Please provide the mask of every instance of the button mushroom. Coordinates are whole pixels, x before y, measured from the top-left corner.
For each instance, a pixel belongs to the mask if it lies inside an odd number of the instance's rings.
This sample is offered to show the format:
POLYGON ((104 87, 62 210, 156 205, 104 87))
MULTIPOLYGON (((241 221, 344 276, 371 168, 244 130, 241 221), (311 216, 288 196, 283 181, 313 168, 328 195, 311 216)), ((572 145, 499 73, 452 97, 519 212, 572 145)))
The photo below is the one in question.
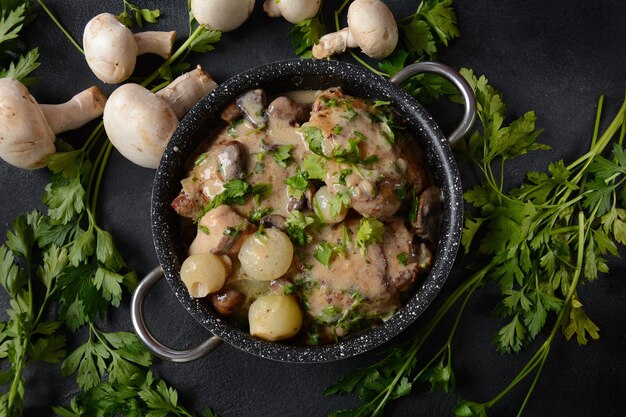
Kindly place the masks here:
POLYGON ((336 32, 325 35, 321 38, 318 44, 314 45, 312 51, 314 58, 326 58, 345 51, 348 47, 352 48, 357 46, 367 55, 376 59, 382 59, 391 54, 397 45, 398 37, 398 29, 393 15, 386 5, 381 0, 355 0, 349 7, 347 15, 348 27, 336 32))
POLYGON ((305 20, 312 18, 318 13, 321 1, 319 0, 264 0, 263 8, 267 15, 271 17, 279 17, 281 16, 291 23, 296 24, 300 23, 305 20))
POLYGON ((232 31, 242 25, 248 18, 252 12, 255 0, 191 0, 191 10, 193 15, 198 22, 207 28, 224 32, 232 31))
POLYGON ((157 167, 166 145, 184 114, 201 98, 214 89, 217 85, 205 71, 199 67, 194 70, 179 77, 167 87, 155 94, 138 84, 130 83, 121 86, 112 93, 105 107, 103 117, 105 130, 111 142, 121 154, 131 161, 143 167, 152 168, 157 167))
POLYGON ((55 152, 55 138, 56 134, 77 128, 101 115, 103 111, 106 98, 103 92, 96 87, 92 87, 74 96, 66 103, 54 105, 39 105, 24 85, 15 79, 3 78, 0 82, 0 135, 0 157, 10 164, 20 168, 29 169, 35 169, 45 167, 47 163, 46 156, 55 152))
POLYGON ((91 19, 85 27, 83 35, 83 44, 85 55, 88 65, 98 79, 106 83, 112 84, 122 82, 129 78, 135 68, 137 56, 148 53, 156 54, 166 59, 170 57, 176 33, 175 31, 167 32, 150 31, 134 34, 111 14, 107 13, 102 13, 91 19))

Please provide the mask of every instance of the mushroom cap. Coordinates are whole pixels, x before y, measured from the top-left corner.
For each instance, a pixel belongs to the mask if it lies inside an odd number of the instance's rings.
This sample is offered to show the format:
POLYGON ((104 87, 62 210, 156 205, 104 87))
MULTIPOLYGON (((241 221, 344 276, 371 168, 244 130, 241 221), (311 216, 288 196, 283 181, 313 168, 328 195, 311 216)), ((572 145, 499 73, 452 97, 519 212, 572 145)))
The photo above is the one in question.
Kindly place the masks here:
POLYGON ((296 24, 313 17, 317 14, 320 6, 320 0, 281 0, 276 2, 276 6, 280 11, 282 16, 291 23, 296 24))
POLYGON ((224 32, 232 31, 242 25, 248 18, 252 12, 254 6, 255 0, 191 0, 191 11, 196 20, 202 25, 210 29, 218 30, 224 32))
POLYGON ((55 137, 35 99, 30 95, 27 88, 17 80, 3 77, 0 81, 0 134, 0 157, 13 166, 26 169, 35 169, 45 167, 47 163, 46 156, 55 152, 55 137))
POLYGON ((167 144, 178 124, 178 120, 175 114, 164 100, 138 84, 129 83, 121 86, 112 93, 106 103, 103 116, 104 127, 109 139, 119 152, 125 157, 136 164, 148 168, 157 168, 162 155, 167 144))
POLYGON ((398 37, 398 29, 394 16, 386 5, 381 0, 356 0, 349 6, 347 18, 350 32, 363 52, 372 58, 379 59, 386 57, 391 54, 397 45, 398 37))
POLYGON ((132 32, 128 28, 118 21, 114 15, 107 13, 102 13, 91 19, 85 27, 83 35, 83 46, 88 66, 101 81, 112 84, 121 82, 129 78, 134 70, 138 53, 138 48, 132 32))

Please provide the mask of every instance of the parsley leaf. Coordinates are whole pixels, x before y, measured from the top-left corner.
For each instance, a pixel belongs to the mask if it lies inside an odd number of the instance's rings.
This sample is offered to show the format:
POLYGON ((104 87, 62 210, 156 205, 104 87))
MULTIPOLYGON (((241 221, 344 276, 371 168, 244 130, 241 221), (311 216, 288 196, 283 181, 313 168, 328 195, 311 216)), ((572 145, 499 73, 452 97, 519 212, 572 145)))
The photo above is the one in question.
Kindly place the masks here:
POLYGON ((304 58, 313 58, 311 50, 313 46, 318 42, 321 36, 323 36, 326 30, 318 15, 314 17, 303 21, 293 26, 289 33, 292 46, 296 54, 304 58))
POLYGON ((305 232, 307 228, 315 223, 315 218, 304 214, 298 210, 291 210, 288 215, 285 222, 287 233, 292 241, 298 246, 302 247, 309 243, 312 240, 312 236, 305 232))
POLYGON ((378 244, 383 242, 384 232, 384 226, 382 222, 374 218, 362 218, 360 221, 359 228, 356 235, 356 243, 364 257, 366 248, 366 247, 373 244, 378 244))
POLYGON ((316 245, 314 257, 321 263, 328 268, 329 268, 330 261, 334 251, 333 247, 326 241, 322 241, 316 245))

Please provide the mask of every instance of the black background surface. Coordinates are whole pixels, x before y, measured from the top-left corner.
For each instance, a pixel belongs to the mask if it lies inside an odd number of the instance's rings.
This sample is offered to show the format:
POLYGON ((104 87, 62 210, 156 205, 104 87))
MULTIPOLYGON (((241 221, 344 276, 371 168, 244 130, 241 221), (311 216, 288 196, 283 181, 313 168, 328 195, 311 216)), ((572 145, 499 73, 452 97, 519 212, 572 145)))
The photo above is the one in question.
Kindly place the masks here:
MULTIPOLYGON (((559 0, 493 1, 456 1, 461 36, 439 55, 439 60, 456 68, 470 67, 478 74, 485 74, 495 88, 503 92, 511 116, 516 117, 531 109, 537 112, 539 126, 545 129, 539 140, 552 146, 552 150, 534 154, 509 165, 511 184, 521 179, 525 171, 544 169, 548 162, 562 158, 570 161, 583 153, 591 138, 598 96, 605 93, 606 120, 615 113, 623 99, 626 77, 626 3, 620 0, 591 2, 559 0)), ((349 371, 372 361, 376 352, 333 363, 308 365, 285 364, 258 358, 224 344, 208 357, 186 364, 157 362, 153 370, 179 390, 181 402, 194 411, 210 405, 220 416, 323 416, 334 410, 356 404, 354 397, 322 397, 323 389, 349 371)), ((580 290, 580 298, 588 313, 601 329, 601 340, 584 347, 558 339, 524 415, 533 416, 622 416, 626 407, 626 264, 622 258, 611 263, 611 274, 580 290)), ((471 302, 456 339, 453 362, 458 380, 456 394, 429 394, 420 389, 389 407, 388 416, 450 416, 459 396, 485 402, 507 385, 539 345, 533 345, 530 351, 511 357, 500 356, 488 341, 501 322, 491 316, 494 294, 487 289, 480 292, 471 302)), ((142 277, 157 264, 151 237, 149 211, 153 171, 135 166, 114 152, 107 168, 98 209, 98 223, 112 233, 129 266, 142 277)), ((269 19, 263 14, 258 0, 252 18, 236 31, 224 35, 216 50, 191 60, 202 65, 219 82, 243 70, 275 60, 294 57, 287 34, 291 26, 286 21, 269 19)), ((36 73, 40 80, 30 91, 40 103, 63 102, 80 90, 96 84, 111 92, 112 86, 103 86, 90 72, 84 60, 43 12, 27 29, 26 45, 39 47, 42 65, 36 73)), ((193 347, 208 335, 181 306, 164 281, 154 288, 147 300, 146 313, 153 332, 167 344, 179 348, 193 347)), ((46 170, 22 171, 0 161, 0 233, 3 237, 11 222, 20 214, 42 206, 41 195, 50 175, 46 170)), ((37 365, 26 370, 27 416, 51 415, 50 405, 66 404, 77 389, 72 378, 63 378, 57 365, 37 365)), ((102 11, 120 13, 123 1, 48 1, 48 5, 75 38, 80 40, 85 22, 102 11)), ((159 7, 163 13, 158 28, 179 31, 177 46, 187 35, 186 1, 137 1, 141 7, 159 7)), ((399 337, 409 337, 466 275, 460 259, 443 290, 425 316, 399 337)), ((102 325, 106 330, 131 330, 127 297, 119 310, 112 312, 102 325)), ((430 107, 445 133, 451 131, 460 110, 444 104, 430 107)), ((515 415, 524 393, 517 389, 491 415, 515 415)), ((397 18, 413 12, 419 1, 387 1, 397 18)), ((146 72, 160 64, 158 59, 142 58, 141 63, 146 72)), ((473 182, 473 174, 467 167, 461 166, 465 188, 473 182)), ((89 128, 61 136, 76 141, 88 134, 89 128)), ((6 297, 2 293, 0 317, 5 320, 6 297)), ((340 2, 326 1, 328 11, 340 2)))

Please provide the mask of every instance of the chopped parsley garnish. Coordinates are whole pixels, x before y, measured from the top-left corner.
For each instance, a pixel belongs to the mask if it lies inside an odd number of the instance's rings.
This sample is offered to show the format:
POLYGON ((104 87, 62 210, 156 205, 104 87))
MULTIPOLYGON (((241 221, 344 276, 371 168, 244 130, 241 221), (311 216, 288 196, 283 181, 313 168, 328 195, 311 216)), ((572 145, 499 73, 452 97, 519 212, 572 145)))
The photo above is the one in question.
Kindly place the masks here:
POLYGON ((334 251, 333 247, 326 241, 322 241, 316 245, 316 250, 314 256, 318 261, 328 268, 334 251))
POLYGON ((269 153, 277 163, 279 165, 284 168, 290 164, 292 160, 291 150, 293 147, 293 145, 278 145, 272 149, 269 153))
POLYGON ((407 258, 407 254, 404 252, 400 252, 396 257, 397 260, 404 266, 406 266, 408 261, 407 258))
POLYGON ((308 175, 306 171, 298 170, 296 174, 288 178, 283 182, 289 186, 289 194, 297 198, 301 198, 304 193, 308 188, 309 184, 308 179, 308 175))
POLYGON ((319 155, 324 156, 322 145, 324 138, 323 134, 319 128, 311 126, 302 126, 299 130, 303 135, 304 139, 307 144, 308 148, 314 153, 319 155))
POLYGON ((385 107, 390 105, 391 103, 392 102, 388 101, 375 100, 372 104, 372 106, 376 108, 379 107, 385 107))
POLYGON ((267 207, 263 208, 259 208, 252 211, 250 213, 248 216, 248 219, 251 223, 258 224, 265 215, 271 214, 273 210, 272 207, 267 207))
POLYGON ((326 174, 325 169, 326 159, 318 155, 310 154, 305 157, 302 164, 302 168, 307 174, 309 179, 318 179, 323 180, 326 174))
POLYGON ((203 162, 207 160, 208 156, 208 152, 204 152, 194 161, 194 165, 197 166, 201 165, 203 162))
POLYGON ((223 235, 227 236, 236 237, 240 234, 242 229, 245 229, 246 225, 244 224, 240 224, 234 227, 230 226, 227 226, 223 233, 223 235))
POLYGON ((362 255, 365 255, 365 251, 367 246, 374 244, 382 243, 384 234, 384 224, 375 218, 362 218, 360 222, 359 229, 356 236, 356 244, 361 250, 362 255))
POLYGON ((350 207, 351 201, 350 190, 345 192, 336 194, 337 195, 333 196, 329 202, 330 209, 330 213, 331 217, 335 217, 342 211, 344 207, 350 207))
POLYGON ((196 219, 197 220, 201 219, 206 213, 223 204, 232 205, 234 204, 239 205, 245 204, 246 199, 249 195, 253 195, 256 202, 267 197, 271 191, 271 184, 256 184, 252 186, 244 181, 239 179, 234 179, 224 183, 224 191, 216 196, 203 207, 196 219))
POLYGON ((339 103, 336 98, 320 97, 320 100, 328 107, 336 107, 340 104, 339 103))
POLYGON ((353 171, 352 169, 348 168, 340 170, 339 183, 339 184, 344 185, 346 185, 346 177, 352 173, 353 171))
POLYGON ((227 128, 227 132, 230 137, 237 137, 236 133, 236 129, 242 124, 243 124, 244 120, 245 119, 241 118, 230 123, 229 127, 227 128))
POLYGON ((355 120, 358 115, 358 113, 353 109, 348 109, 341 117, 351 121, 355 120))
MULTIPOLYGON (((360 149, 358 145, 362 140, 360 137, 356 136, 348 139, 349 149, 342 148, 339 146, 335 147, 332 152, 331 155, 334 159, 340 162, 350 162, 348 163, 367 165, 378 162, 380 158, 376 155, 371 155, 366 158, 362 159, 360 156, 360 149)), ((366 137, 362 133, 361 136, 366 137)))
POLYGON ((416 221, 417 219, 417 215, 419 207, 419 196, 415 195, 414 195, 412 200, 411 202, 411 206, 408 215, 409 219, 412 223, 416 221))
POLYGON ((334 135, 339 135, 343 130, 343 126, 342 126, 338 124, 334 125, 332 132, 334 135))
POLYGON ((268 183, 259 183, 252 186, 251 194, 253 195, 253 199, 255 206, 259 206, 261 201, 262 200, 266 200, 271 195, 272 185, 268 183))
POLYGON ((367 140, 367 137, 362 133, 356 130, 355 130, 351 133, 360 141, 358 142, 367 140))
POLYGON ((199 230, 205 234, 208 235, 210 235, 210 229, 205 225, 198 224, 198 230, 199 230))
POLYGON ((306 233, 306 228, 315 223, 315 218, 304 214, 297 210, 293 210, 288 215, 285 222, 287 233, 292 241, 298 246, 302 247, 310 242, 312 238, 309 234, 306 233))

